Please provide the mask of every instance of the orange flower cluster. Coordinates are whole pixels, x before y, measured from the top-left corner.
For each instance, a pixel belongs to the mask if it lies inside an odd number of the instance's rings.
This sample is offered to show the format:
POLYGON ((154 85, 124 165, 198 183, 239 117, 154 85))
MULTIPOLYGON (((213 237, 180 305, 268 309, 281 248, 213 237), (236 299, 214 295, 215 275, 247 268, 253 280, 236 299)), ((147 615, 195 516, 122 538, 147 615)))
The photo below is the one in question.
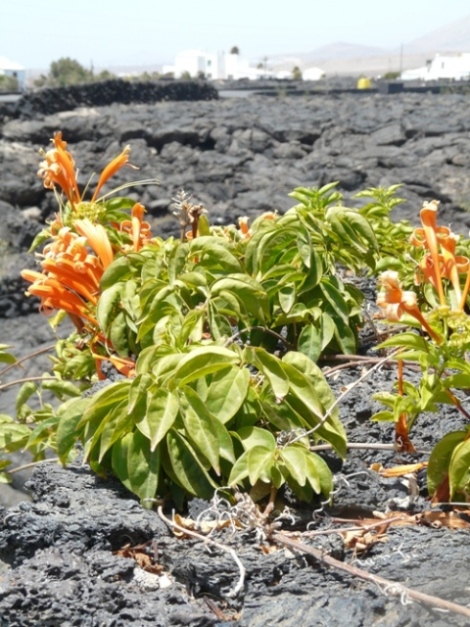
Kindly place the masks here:
POLYGON ((406 313, 414 317, 435 341, 440 342, 441 338, 430 326, 421 312, 417 304, 417 297, 415 293, 410 291, 403 291, 398 277, 398 273, 394 271, 386 271, 381 274, 379 280, 384 290, 377 295, 377 304, 381 309, 386 319, 392 322, 398 322, 402 317, 406 313))
MULTIPOLYGON (((143 220, 145 210, 144 206, 139 203, 136 203, 131 210, 131 219, 122 221, 122 222, 116 225, 116 229, 129 235, 133 243, 132 248, 134 252, 137 252, 152 239, 151 227, 149 223, 143 220)), ((124 246, 122 250, 126 250, 124 246)))
POLYGON ((451 282, 458 304, 459 310, 463 310, 466 300, 470 283, 466 285, 463 292, 461 288, 459 275, 466 273, 469 277, 470 261, 467 257, 456 255, 456 245, 458 241, 458 236, 451 232, 450 228, 437 225, 437 219, 438 201, 433 201, 424 204, 423 208, 420 213, 422 228, 415 229, 409 242, 415 246, 424 248, 426 252, 419 264, 417 271, 416 281, 419 285, 423 280, 431 283, 438 293, 440 304, 447 305, 442 279, 447 279, 451 282))
MULTIPOLYGON (((448 306, 452 308, 452 304, 445 294, 443 279, 448 280, 452 286, 458 311, 463 311, 470 287, 470 261, 467 257, 456 255, 456 246, 459 238, 449 228, 437 225, 437 212, 439 203, 435 200, 424 204, 423 208, 420 213, 422 227, 414 229, 409 242, 414 246, 423 248, 425 253, 418 265, 414 282, 419 285, 424 281, 430 283, 437 292, 441 306, 448 306), (465 285, 462 290, 459 276, 466 273, 467 277, 465 285)), ((418 307, 416 293, 409 291, 402 291, 397 272, 388 271, 381 275, 380 280, 384 290, 378 294, 377 303, 382 310, 386 318, 391 321, 399 321, 405 312, 414 317, 434 340, 440 343, 443 339, 433 331, 418 307)))
POLYGON ((41 310, 48 314, 56 310, 67 312, 80 333, 86 326, 91 335, 90 344, 99 376, 103 377, 100 364, 104 360, 110 360, 119 371, 128 376, 135 375, 135 364, 133 360, 112 355, 113 347, 99 327, 95 312, 100 298, 100 283, 104 272, 114 260, 115 252, 125 253, 131 250, 137 253, 152 237, 149 223, 143 220, 145 209, 139 202, 134 205, 129 219, 116 223, 108 223, 107 228, 98 222, 106 220, 106 205, 98 196, 105 183, 122 167, 128 163, 130 147, 126 146, 122 152, 103 169, 90 201, 84 201, 79 189, 74 159, 67 149, 67 144, 62 138, 62 134, 58 131, 52 140, 53 148, 42 152, 43 158, 38 173, 47 188, 61 190, 69 203, 71 211, 65 220, 63 212, 50 223, 48 233, 52 241, 45 246, 41 258, 42 272, 25 270, 21 273, 23 278, 31 283, 27 293, 41 298, 41 310), (122 233, 124 242, 119 245, 114 234, 122 233), (113 232, 114 251, 108 235, 110 228, 113 232), (97 351, 99 345, 106 347, 105 355, 99 354, 102 350, 97 351))
POLYGON ((38 296, 41 300, 41 309, 47 313, 56 310, 63 310, 70 314, 79 329, 83 327, 83 319, 97 326, 97 322, 90 310, 89 304, 96 305, 98 301, 99 285, 103 273, 112 261, 114 256, 106 231, 102 225, 94 225, 88 220, 77 220, 74 224, 77 234, 68 227, 61 228, 50 243, 44 249, 41 264, 43 273, 24 269, 21 274, 23 278, 32 283, 27 293, 38 296), (90 253, 88 246, 92 249, 95 254, 90 253))
MULTIPOLYGON (((82 197, 80 193, 76 177, 75 162, 70 152, 66 149, 67 143, 62 138, 62 132, 57 132, 52 140, 55 147, 47 151, 41 151, 44 159, 40 164, 38 174, 44 181, 44 186, 49 189, 61 188, 73 209, 82 201, 82 197)), ((108 180, 122 167, 128 163, 130 150, 130 146, 126 146, 123 151, 104 168, 100 176, 92 198, 90 202, 95 202, 101 189, 108 180)))

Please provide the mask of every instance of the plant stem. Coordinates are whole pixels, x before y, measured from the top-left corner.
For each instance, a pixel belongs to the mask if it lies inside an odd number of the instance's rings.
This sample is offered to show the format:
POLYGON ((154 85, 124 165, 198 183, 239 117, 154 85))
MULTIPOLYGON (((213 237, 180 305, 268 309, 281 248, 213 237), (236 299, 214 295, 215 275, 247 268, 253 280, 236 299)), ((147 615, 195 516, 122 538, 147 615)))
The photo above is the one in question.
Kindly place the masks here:
POLYGON ((56 377, 48 376, 47 377, 41 376, 35 377, 27 377, 22 379, 18 379, 14 381, 0 385, 0 392, 10 387, 28 382, 37 381, 41 381, 56 380, 56 377))
POLYGON ((19 366, 21 364, 25 361, 33 358, 39 355, 50 351, 54 349, 56 345, 52 345, 47 347, 42 348, 19 359, 14 363, 9 365, 0 371, 0 376, 3 376, 7 372, 15 367, 19 366))

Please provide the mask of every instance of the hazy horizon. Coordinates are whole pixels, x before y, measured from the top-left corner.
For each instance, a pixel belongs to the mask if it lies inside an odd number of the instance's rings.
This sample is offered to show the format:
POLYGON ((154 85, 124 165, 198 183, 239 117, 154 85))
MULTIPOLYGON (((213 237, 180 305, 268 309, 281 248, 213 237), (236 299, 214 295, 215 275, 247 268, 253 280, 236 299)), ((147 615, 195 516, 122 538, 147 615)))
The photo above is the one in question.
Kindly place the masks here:
POLYGON ((174 1, 170 3, 156 3, 151 0, 135 0, 131 3, 120 0, 83 0, 78 4, 70 4, 55 0, 15 0, 2 8, 0 24, 0 54, 28 69, 48 68, 51 62, 63 57, 72 57, 85 66, 106 67, 132 65, 150 65, 171 63, 178 51, 194 48, 215 51, 229 51, 232 46, 238 46, 242 55, 252 60, 285 54, 304 53, 338 42, 375 47, 386 50, 395 49, 444 26, 470 16, 469 0, 449 0, 445 3, 435 0, 395 0, 392 5, 363 0, 350 3, 334 0, 318 8, 309 0, 291 0, 284 11, 267 2, 258 3, 238 0, 221 13, 219 4, 212 0, 201 0, 197 3, 174 1))

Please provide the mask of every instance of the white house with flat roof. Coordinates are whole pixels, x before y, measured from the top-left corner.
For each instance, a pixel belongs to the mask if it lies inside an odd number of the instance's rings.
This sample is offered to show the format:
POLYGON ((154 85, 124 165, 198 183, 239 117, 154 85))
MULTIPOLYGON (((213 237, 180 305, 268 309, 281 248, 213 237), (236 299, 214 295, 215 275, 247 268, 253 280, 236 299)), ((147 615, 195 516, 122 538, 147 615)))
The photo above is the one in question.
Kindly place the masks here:
POLYGON ((309 67, 303 70, 302 71, 302 76, 303 80, 315 81, 319 80, 323 77, 325 76, 325 72, 321 68, 315 67, 309 67))
POLYGON ((10 76, 17 79, 18 85, 21 90, 25 90, 26 80, 26 72, 25 68, 17 63, 11 61, 5 57, 0 56, 0 75, 10 76))
POLYGON ((470 80, 470 53, 461 53, 459 54, 450 54, 446 55, 436 54, 432 60, 429 60, 425 66, 418 68, 404 71, 401 75, 401 80, 420 80, 427 81, 444 79, 463 80, 470 80))
POLYGON ((201 75, 210 80, 236 80, 245 78, 254 80, 268 76, 275 75, 264 68, 257 68, 250 66, 248 61, 235 53, 227 53, 221 52, 217 53, 207 52, 199 50, 187 50, 176 54, 174 65, 167 65, 162 68, 163 74, 171 73, 176 78, 180 78, 188 73, 191 78, 196 78, 201 75))

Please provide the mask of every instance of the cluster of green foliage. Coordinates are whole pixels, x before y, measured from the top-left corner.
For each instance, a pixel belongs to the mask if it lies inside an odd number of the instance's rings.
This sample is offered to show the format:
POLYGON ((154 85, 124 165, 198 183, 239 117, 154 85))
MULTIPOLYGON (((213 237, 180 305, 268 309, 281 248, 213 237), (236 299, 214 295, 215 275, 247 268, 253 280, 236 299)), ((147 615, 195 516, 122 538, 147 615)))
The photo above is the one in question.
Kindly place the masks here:
POLYGON ((97 74, 91 69, 87 69, 77 61, 68 57, 64 57, 52 62, 47 75, 41 75, 35 82, 35 87, 60 87, 101 81, 115 78, 115 75, 108 71, 104 70, 97 74))
POLYGON ((8 75, 0 74, 0 92, 19 92, 19 86, 17 78, 13 76, 8 75))
MULTIPOLYGON (((58 342, 52 376, 23 385, 18 396, 16 417, 0 416, 0 447, 5 453, 26 448, 36 460, 43 458, 47 449, 55 450, 63 463, 73 459, 80 441, 85 459, 98 474, 113 473, 144 502, 169 493, 180 505, 187 496, 209 497, 218 486, 240 485, 258 499, 286 482, 301 499, 310 499, 314 493, 330 494, 332 475, 322 458, 309 449, 318 440, 329 443, 341 458, 346 455, 346 435, 340 422, 335 399, 317 363, 326 353, 355 353, 364 295, 348 277, 348 273, 374 273, 382 258, 407 239, 407 224, 392 225, 387 214, 396 203, 392 190, 366 190, 369 203, 360 210, 345 207, 334 183, 321 189, 297 188, 291 195, 298 203, 283 215, 265 214, 254 221, 249 232, 235 226, 213 227, 200 215, 196 238, 187 240, 183 228, 182 238, 154 239, 142 250, 117 257, 103 275, 96 315, 102 334, 108 338, 120 358, 135 359, 135 378, 119 379, 96 391, 95 356, 86 339, 75 334, 58 342), (60 402, 59 407, 43 400, 44 391, 53 392, 60 402), (30 398, 39 396, 40 410, 30 405, 30 398), (384 252, 375 233, 384 233, 384 252), (385 236, 387 219, 391 231, 385 236)), ((114 221, 134 204, 134 200, 115 198, 104 203, 106 220, 114 221)))
MULTIPOLYGON (((425 412, 439 412, 442 405, 453 405, 468 422, 470 415, 465 406, 470 384, 470 366, 469 362, 470 340, 469 292, 470 284, 470 239, 455 235, 450 229, 424 217, 425 212, 437 211, 438 202, 432 210, 426 204, 421 213, 423 228, 417 228, 403 250, 399 250, 394 264, 388 262, 388 268, 396 271, 406 292, 397 284, 393 301, 398 304, 400 292, 404 314, 399 320, 416 331, 401 330, 379 345, 378 349, 395 351, 394 359, 404 364, 411 364, 420 371, 419 383, 408 381, 399 374, 396 390, 389 392, 381 391, 373 396, 386 407, 372 418, 377 421, 390 421, 397 424, 398 440, 411 431, 420 415, 425 412), (416 309, 406 309, 406 303, 411 301, 420 312, 416 317, 416 309)), ((466 427, 457 431, 448 433, 436 444, 430 456, 427 475, 428 489, 435 501, 467 500, 470 493, 470 428, 466 427)))

